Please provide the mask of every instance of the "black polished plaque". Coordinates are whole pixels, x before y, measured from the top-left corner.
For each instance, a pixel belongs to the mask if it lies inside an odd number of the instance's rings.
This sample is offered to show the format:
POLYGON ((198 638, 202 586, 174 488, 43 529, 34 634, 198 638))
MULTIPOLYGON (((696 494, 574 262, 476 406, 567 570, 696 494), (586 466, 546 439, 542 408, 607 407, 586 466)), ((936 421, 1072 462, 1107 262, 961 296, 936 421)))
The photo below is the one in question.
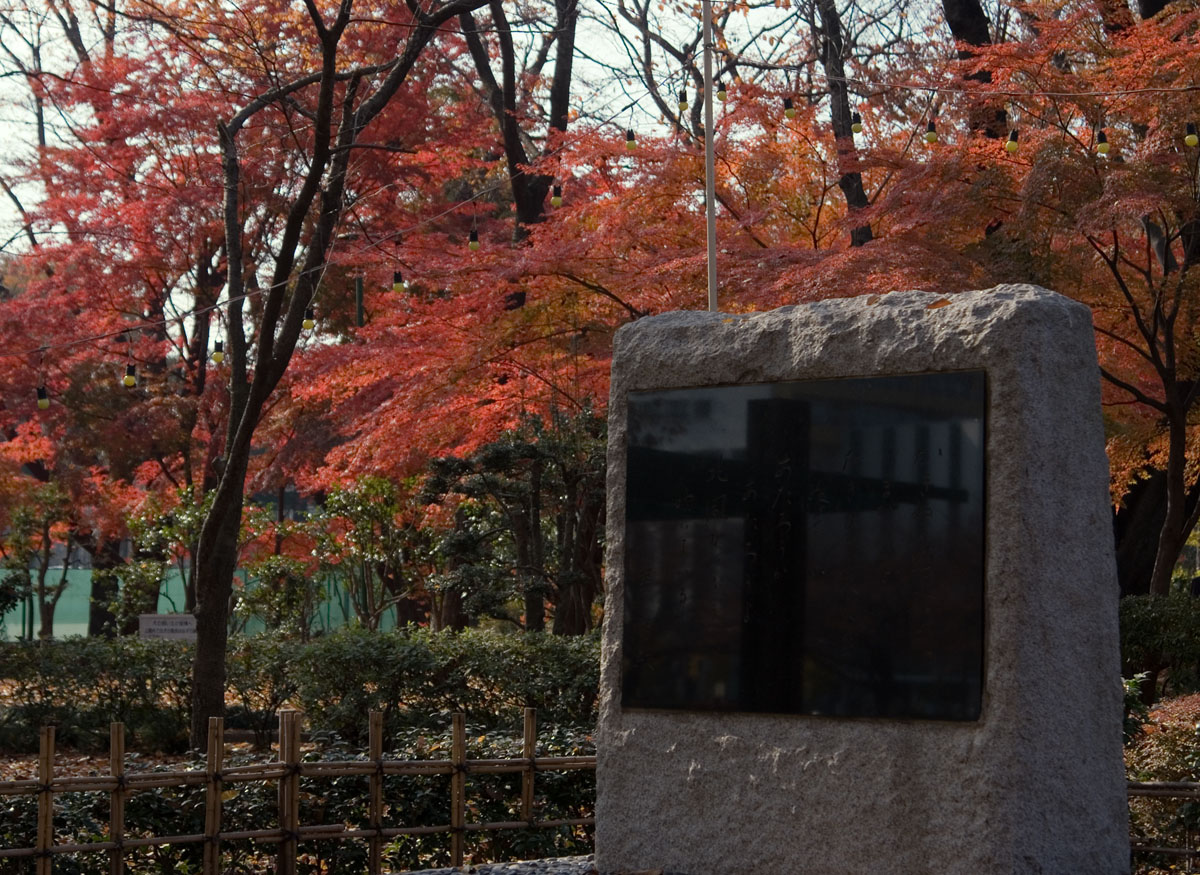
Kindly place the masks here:
POLYGON ((977 720, 981 710, 983 663, 985 374, 966 372, 677 389, 629 393, 622 694, 624 707, 947 720, 977 720))

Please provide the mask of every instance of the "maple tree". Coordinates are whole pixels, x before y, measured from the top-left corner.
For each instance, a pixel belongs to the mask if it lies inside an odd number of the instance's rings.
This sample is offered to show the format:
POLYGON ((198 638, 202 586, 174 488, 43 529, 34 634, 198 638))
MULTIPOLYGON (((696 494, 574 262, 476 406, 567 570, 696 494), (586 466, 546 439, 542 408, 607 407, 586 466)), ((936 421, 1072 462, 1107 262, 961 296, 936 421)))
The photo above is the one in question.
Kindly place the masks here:
MULTIPOLYGON (((994 280, 1033 280, 1089 304, 1093 310, 1109 415, 1122 591, 1166 594, 1178 556, 1200 513, 1200 493, 1191 423, 1196 398, 1194 294, 1200 197, 1196 147, 1185 140, 1189 122, 1200 109, 1193 95, 1196 10, 1186 5, 1143 4, 1138 22, 1120 4, 1100 4, 1100 16, 1090 8, 1023 11, 1025 34, 968 52, 968 82, 977 86, 950 110, 978 117, 979 105, 998 105, 997 92, 1007 98, 1008 110, 993 114, 1014 129, 1010 146, 994 142, 994 130, 968 123, 980 136, 967 137, 944 158, 937 206, 974 225, 969 246, 957 246, 994 280)), ((898 205, 880 204, 882 213, 898 205)))
MULTIPOLYGON (((203 741, 208 716, 221 712, 226 616, 253 435, 273 390, 283 377, 338 229, 360 148, 390 149, 369 125, 386 109, 440 26, 474 5, 463 1, 389 20, 387 10, 356 9, 344 2, 327 15, 313 3, 296 15, 285 6, 247 21, 242 10, 220 4, 183 13, 150 4, 124 8, 146 41, 133 55, 107 51, 102 58, 83 58, 59 80, 64 97, 88 96, 74 111, 83 119, 78 140, 56 153, 39 139, 35 163, 53 194, 42 207, 46 223, 65 226, 66 245, 52 248, 31 235, 44 277, 18 307, 26 312, 38 294, 50 304, 43 326, 32 326, 44 345, 78 350, 74 360, 95 373, 95 352, 61 342, 72 326, 57 313, 88 312, 96 347, 111 347, 118 336, 126 362, 141 364, 147 404, 128 418, 143 433, 156 422, 169 426, 162 440, 125 455, 155 466, 176 487, 180 469, 196 487, 193 500, 214 493, 192 554, 199 637, 195 673, 195 736, 203 741), (223 290, 227 391, 205 393, 213 313, 223 290), (192 438, 206 397, 216 408, 205 435, 202 475, 195 479, 192 454, 169 441, 192 438), (145 77, 162 79, 179 102, 147 106, 145 77), (101 277, 111 306, 87 307, 82 301, 92 277, 101 277), (181 288, 194 301, 190 312, 182 312, 172 294, 181 288), (270 282, 260 288, 257 267, 263 263, 270 282), (128 242, 148 244, 130 259, 128 242), (160 193, 164 202, 146 204, 148 191, 160 193), (207 132, 223 116, 218 138, 207 132), (177 389, 192 376, 190 392, 177 389), (291 136, 277 138, 280 124, 291 136)), ((46 90, 46 74, 35 70, 34 88, 46 90)), ((28 321, 13 319, 12 326, 30 334, 28 321)), ((388 123, 396 131, 404 118, 399 112, 388 123)), ((67 368, 61 351, 54 364, 67 368)))
MULTIPOLYGON (((108 481, 119 503, 90 507, 75 494, 70 533, 93 557, 92 632, 112 626, 108 604, 115 600, 115 571, 124 565, 118 548, 127 531, 122 517, 137 504, 136 489, 167 495, 181 490, 197 499, 214 480, 212 435, 221 404, 209 383, 208 351, 220 247, 217 209, 204 207, 220 191, 213 183, 208 96, 191 87, 192 66, 146 40, 146 29, 126 19, 124 5, 83 2, 44 6, 34 3, 9 4, 0 16, 9 68, 25 80, 34 107, 28 153, 12 167, 3 187, 20 212, 29 250, 19 264, 17 293, 2 304, 5 348, 23 351, 19 366, 6 372, 9 403, 2 415, 9 435, 24 422, 38 421, 58 452, 30 475, 63 483, 84 482, 74 469, 108 481), (16 196, 17 188, 45 192, 30 209, 16 196), (46 389, 47 410, 34 410, 34 386, 46 389), (127 366, 135 368, 134 388, 119 382, 127 366)), ((188 604, 194 603, 194 584, 187 580, 188 604)))
MULTIPOLYGON (((198 523, 170 548, 189 574, 187 604, 198 616, 193 738, 202 743, 206 718, 219 712, 234 567, 253 560, 284 589, 309 570, 276 530, 248 544, 243 518, 249 494, 286 488, 348 495, 369 476, 404 485, 386 521, 431 540, 476 539, 454 562, 412 568, 440 626, 461 625, 469 612, 449 585, 508 551, 528 629, 540 628, 548 596, 557 631, 583 631, 591 621, 599 506, 581 498, 560 434, 528 434, 529 422, 583 421, 604 407, 612 332, 642 315, 704 306, 705 293, 698 4, 619 3, 611 7, 463 0, 400 8, 366 2, 229 4, 39 5, 29 0, 0 16, 8 67, 27 83, 34 122, 28 156, 3 181, 27 249, 0 304, 0 342, 24 355, 1 375, 6 458, 0 501, 11 512, 49 481, 69 488, 78 513, 61 530, 113 564, 128 512, 198 523), (587 68, 602 81, 580 79, 575 31, 580 17, 603 26, 625 53, 587 68), (549 517, 582 533, 553 559, 537 537, 549 517), (479 507, 507 517, 507 547, 479 539, 479 507), (413 504, 430 458, 450 459, 431 481, 440 509, 413 504), (52 28, 65 34, 66 55, 43 50, 52 28), (31 389, 43 380, 54 403, 39 413, 31 389), (136 366, 136 387, 117 383, 125 364, 136 366), (30 208, 22 184, 45 192, 30 208), (208 358, 220 339, 225 361, 208 358)), ((1119 2, 1026 5, 995 22, 973 0, 944 0, 944 25, 910 4, 722 4, 714 21, 722 92, 715 125, 721 307, 733 314, 833 296, 919 287, 946 293, 1008 281, 1035 281, 1092 305, 1105 375, 1124 587, 1160 592, 1200 509, 1193 418, 1197 381, 1194 312, 1197 151, 1181 139, 1197 108, 1188 57, 1195 48, 1195 9, 1147 0, 1137 19, 1119 2)), ((398 564, 361 577, 367 623, 410 589, 398 564)), ((281 602, 263 609, 298 617, 306 608, 281 602)))

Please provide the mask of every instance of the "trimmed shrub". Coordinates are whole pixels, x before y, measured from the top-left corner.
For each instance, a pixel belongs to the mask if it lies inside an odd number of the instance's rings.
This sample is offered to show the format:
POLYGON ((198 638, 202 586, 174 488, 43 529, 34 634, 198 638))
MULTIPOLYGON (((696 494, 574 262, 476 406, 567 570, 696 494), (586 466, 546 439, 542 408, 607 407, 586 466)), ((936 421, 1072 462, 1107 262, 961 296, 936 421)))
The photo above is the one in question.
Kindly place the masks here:
POLYGON ((567 637, 538 633, 506 635, 471 630, 433 633, 415 629, 378 633, 350 629, 323 637, 302 650, 293 669, 297 702, 312 727, 333 731, 349 742, 364 744, 369 710, 383 711, 386 732, 416 727, 438 732, 448 728, 451 713, 463 711, 469 724, 485 728, 519 724, 522 707, 537 707, 541 723, 586 726, 595 724, 599 677, 599 644, 597 636, 567 637))
POLYGON ((37 750, 39 727, 55 724, 58 744, 82 750, 104 749, 108 743, 110 722, 125 722, 130 745, 147 750, 180 751, 187 747, 187 709, 190 696, 191 646, 173 641, 74 637, 47 642, 0 642, 0 677, 8 686, 0 702, 0 752, 28 752, 37 750))
MULTIPOLYGON (((352 744, 365 745, 369 710, 384 711, 386 732, 417 729, 438 733, 448 730, 452 712, 463 711, 469 724, 483 730, 520 725, 523 706, 537 707, 543 725, 593 726, 595 722, 599 667, 598 637, 566 637, 543 634, 503 635, 475 630, 433 633, 415 628, 381 633, 348 628, 304 644, 268 635, 231 638, 227 666, 228 688, 235 703, 230 706, 226 726, 253 730, 260 748, 268 742, 279 707, 291 704, 305 711, 307 730, 331 733, 352 744)), ((108 744, 109 722, 125 722, 130 749, 175 752, 186 749, 192 648, 187 643, 133 638, 69 638, 50 642, 0 642, 0 678, 8 687, 0 701, 0 752, 35 752, 41 725, 56 724, 59 744, 81 750, 103 750, 108 744)))
POLYGON ((1160 672, 1168 670, 1167 678, 1161 690, 1149 685, 1142 691, 1147 702, 1159 695, 1176 695, 1200 689, 1200 598, 1177 592, 1167 596, 1126 596, 1120 603, 1122 674, 1127 677, 1144 672, 1148 673, 1148 684, 1154 684, 1160 672))

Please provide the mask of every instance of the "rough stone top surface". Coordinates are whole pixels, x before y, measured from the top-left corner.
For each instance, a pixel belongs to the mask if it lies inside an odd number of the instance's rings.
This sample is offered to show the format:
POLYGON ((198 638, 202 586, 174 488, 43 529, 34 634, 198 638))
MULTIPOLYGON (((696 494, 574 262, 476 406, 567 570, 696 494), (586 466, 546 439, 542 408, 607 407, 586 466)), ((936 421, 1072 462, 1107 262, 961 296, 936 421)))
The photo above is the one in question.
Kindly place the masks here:
POLYGON ((642 319, 621 328, 614 339, 614 359, 620 373, 632 376, 624 389, 783 379, 803 372, 805 376, 850 376, 888 371, 905 372, 980 365, 979 352, 985 353, 1000 337, 1018 332, 1032 320, 1077 329, 1091 324, 1091 311, 1084 305, 1038 286, 1014 284, 944 296, 919 290, 827 300, 760 313, 744 314, 679 311, 642 319))

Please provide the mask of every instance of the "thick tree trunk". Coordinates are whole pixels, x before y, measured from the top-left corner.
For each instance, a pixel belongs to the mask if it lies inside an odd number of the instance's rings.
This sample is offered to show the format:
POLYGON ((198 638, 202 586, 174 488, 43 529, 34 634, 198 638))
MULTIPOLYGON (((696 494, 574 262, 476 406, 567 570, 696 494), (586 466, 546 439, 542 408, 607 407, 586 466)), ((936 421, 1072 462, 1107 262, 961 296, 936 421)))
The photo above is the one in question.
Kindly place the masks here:
MULTIPOLYGON (((479 29, 470 13, 460 16, 465 38, 501 133, 517 219, 513 235, 515 243, 528 237, 529 227, 544 219, 546 197, 553 180, 546 174, 533 172, 521 129, 517 100, 516 50, 502 0, 491 0, 490 5, 501 65, 501 76, 498 81, 491 67, 491 56, 479 35, 479 29)), ((556 57, 553 81, 550 88, 550 128, 565 132, 567 128, 578 7, 577 0, 556 0, 556 24, 553 34, 556 45, 556 57)))
POLYGON ((1162 596, 1169 593, 1172 573, 1188 534, 1185 523, 1187 519, 1185 475, 1186 455, 1186 413, 1177 404, 1173 404, 1171 413, 1168 417, 1168 460, 1165 480, 1166 504, 1163 523, 1159 536, 1153 571, 1150 580, 1150 594, 1162 596))
MULTIPOLYGON (((952 34, 961 45, 958 54, 959 60, 968 60, 976 54, 972 49, 991 45, 990 22, 981 4, 976 0, 943 0, 943 12, 952 34)), ((972 132, 981 133, 990 139, 999 139, 1007 137, 1007 113, 1002 101, 992 98, 984 98, 974 103, 969 112, 968 123, 972 132)), ((978 70, 965 78, 987 84, 993 80, 991 70, 978 70)))
POLYGON ((570 579, 560 582, 552 630, 554 635, 585 635, 591 628, 591 606, 593 595, 587 581, 581 575, 577 574, 570 579))
MULTIPOLYGON (((852 131, 852 113, 849 101, 849 91, 844 68, 844 44, 841 20, 835 0, 819 0, 821 61, 826 76, 831 108, 831 118, 838 156, 840 176, 837 183, 845 198, 850 215, 869 206, 869 200, 865 192, 860 171, 851 169, 857 162, 857 154, 852 131)), ((851 229, 851 246, 861 246, 873 239, 869 223, 851 229)))
POLYGON ((1138 7, 1139 15, 1142 20, 1147 20, 1155 16, 1169 5, 1169 0, 1138 0, 1138 7))
POLYGON ((223 714, 226 627, 244 498, 245 479, 254 434, 263 409, 289 365, 342 216, 347 172, 356 138, 393 98, 432 37, 446 21, 475 8, 485 0, 452 0, 431 11, 412 8, 419 25, 412 29, 383 80, 374 82, 371 94, 357 103, 362 74, 354 74, 339 88, 338 46, 354 10, 351 2, 341 3, 332 22, 324 21, 313 3, 307 6, 321 50, 319 73, 297 80, 252 100, 228 121, 217 125, 222 154, 228 307, 226 319, 230 378, 229 415, 224 467, 211 509, 206 513, 195 551, 197 639, 192 692, 191 744, 202 751, 206 746, 208 718, 223 714), (246 336, 244 223, 238 133, 255 115, 304 87, 317 86, 310 134, 313 145, 302 179, 274 243, 275 261, 270 287, 255 305, 252 337, 246 336), (335 130, 335 104, 340 100, 341 118, 335 130))
POLYGON ((1099 6, 1103 25, 1106 32, 1112 34, 1121 32, 1133 26, 1133 17, 1126 0, 1099 0, 1099 6))
POLYGON ((198 600, 195 610, 197 640, 193 659, 191 733, 191 746, 199 751, 206 747, 209 717, 224 715, 225 657, 228 634, 228 612, 238 555, 238 538, 243 508, 243 489, 247 460, 243 458, 231 463, 234 470, 227 470, 202 527, 196 559, 198 600))
POLYGON ((105 539, 91 545, 91 590, 89 600, 88 636, 113 637, 116 633, 116 618, 112 608, 118 597, 119 588, 117 571, 123 564, 120 554, 121 541, 116 539, 105 539))
POLYGON ((527 564, 522 572, 525 577, 524 596, 525 630, 532 632, 542 632, 545 628, 545 604, 543 579, 544 563, 544 542, 542 530, 543 461, 539 454, 533 460, 530 473, 530 481, 527 564))
POLYGON ((435 600, 434 609, 431 613, 431 624, 434 631, 453 630, 461 630, 467 628, 470 619, 464 609, 462 595, 458 590, 447 590, 442 593, 439 599, 435 600))
POLYGON ((1114 514, 1114 529, 1118 575, 1121 596, 1150 593, 1150 582, 1157 550, 1158 536, 1162 530, 1166 507, 1166 472, 1155 468, 1146 477, 1135 484, 1124 497, 1123 504, 1114 514))
POLYGON ((600 580, 597 551, 599 544, 599 526, 603 516, 603 490, 589 488, 586 472, 581 475, 564 472, 565 495, 564 510, 559 524, 561 549, 559 564, 560 570, 553 632, 557 635, 582 635, 590 631, 593 625, 592 606, 599 588, 600 580))
POLYGON ((41 640, 48 640, 53 638, 53 631, 56 606, 56 602, 44 599, 39 599, 39 625, 38 638, 41 640))

